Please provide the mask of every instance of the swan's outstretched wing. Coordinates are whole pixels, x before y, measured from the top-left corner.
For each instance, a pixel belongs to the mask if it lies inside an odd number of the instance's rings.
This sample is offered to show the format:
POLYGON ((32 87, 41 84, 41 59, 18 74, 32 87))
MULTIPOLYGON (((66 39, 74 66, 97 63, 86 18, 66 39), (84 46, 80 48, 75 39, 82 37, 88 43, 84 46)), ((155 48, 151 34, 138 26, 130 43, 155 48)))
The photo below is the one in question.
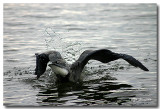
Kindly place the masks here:
POLYGON ((82 53, 79 58, 76 62, 72 64, 71 68, 74 69, 76 67, 80 67, 80 69, 83 69, 85 65, 86 65, 89 60, 97 60, 103 63, 107 63, 118 59, 123 59, 132 65, 136 67, 138 67, 145 71, 149 71, 144 65, 133 57, 129 55, 125 54, 123 54, 115 53, 109 50, 105 49, 101 49, 99 50, 87 50, 82 53))

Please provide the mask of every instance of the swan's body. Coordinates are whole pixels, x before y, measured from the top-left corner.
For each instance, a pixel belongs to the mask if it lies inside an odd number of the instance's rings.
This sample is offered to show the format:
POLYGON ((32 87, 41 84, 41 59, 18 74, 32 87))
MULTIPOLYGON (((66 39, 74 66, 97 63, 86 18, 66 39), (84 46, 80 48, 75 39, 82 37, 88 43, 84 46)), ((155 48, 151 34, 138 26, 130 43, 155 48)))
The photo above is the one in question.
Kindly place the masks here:
POLYGON ((50 67, 51 67, 52 71, 55 72, 56 75, 62 75, 60 76, 65 77, 67 74, 68 76, 68 72, 69 73, 67 69, 63 68, 60 67, 52 64, 47 65, 50 67))
POLYGON ((49 61, 53 64, 49 64, 49 67, 51 67, 52 71, 56 74, 58 78, 67 81, 77 82, 80 78, 81 73, 84 67, 90 59, 91 60, 95 60, 99 61, 103 63, 108 63, 108 62, 116 60, 121 58, 122 59, 123 59, 132 65, 136 67, 138 67, 145 71, 149 71, 144 65, 133 57, 129 55, 125 54, 115 53, 109 50, 105 49, 101 49, 99 50, 88 50, 84 51, 76 61, 72 64, 68 64, 61 56, 59 52, 55 51, 48 51, 40 54, 36 54, 36 65, 35 74, 37 75, 37 79, 45 72, 47 65, 47 64, 49 61))

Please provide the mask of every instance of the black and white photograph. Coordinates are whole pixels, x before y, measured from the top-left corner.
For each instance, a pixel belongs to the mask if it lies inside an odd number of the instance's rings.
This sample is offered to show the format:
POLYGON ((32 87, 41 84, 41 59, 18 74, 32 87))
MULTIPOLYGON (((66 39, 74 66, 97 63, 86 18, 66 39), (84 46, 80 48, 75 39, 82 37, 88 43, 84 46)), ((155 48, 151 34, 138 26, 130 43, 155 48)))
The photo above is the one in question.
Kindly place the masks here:
POLYGON ((158 5, 155 3, 4 3, 3 6, 3 105, 7 107, 90 107, 158 107, 158 5))

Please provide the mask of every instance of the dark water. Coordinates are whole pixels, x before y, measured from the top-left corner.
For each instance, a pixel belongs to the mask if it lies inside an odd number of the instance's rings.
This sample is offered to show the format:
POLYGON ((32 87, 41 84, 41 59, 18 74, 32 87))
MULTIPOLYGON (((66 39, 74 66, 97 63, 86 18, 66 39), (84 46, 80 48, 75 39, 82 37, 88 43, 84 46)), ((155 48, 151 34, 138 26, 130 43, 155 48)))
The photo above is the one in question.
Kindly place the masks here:
POLYGON ((4 80, 4 105, 7 106, 157 106, 157 8, 156 4, 4 4, 4 80), (132 55, 144 64, 150 71, 146 72, 138 68, 131 66, 126 62, 122 60, 119 60, 105 64, 95 61, 89 61, 82 74, 82 79, 80 83, 55 83, 55 76, 48 67, 45 74, 38 80, 34 74, 35 64, 35 58, 34 54, 37 52, 41 52, 53 49, 59 51, 66 60, 70 63, 74 62, 85 49, 98 49, 100 48, 106 48, 119 53, 124 53, 132 55))

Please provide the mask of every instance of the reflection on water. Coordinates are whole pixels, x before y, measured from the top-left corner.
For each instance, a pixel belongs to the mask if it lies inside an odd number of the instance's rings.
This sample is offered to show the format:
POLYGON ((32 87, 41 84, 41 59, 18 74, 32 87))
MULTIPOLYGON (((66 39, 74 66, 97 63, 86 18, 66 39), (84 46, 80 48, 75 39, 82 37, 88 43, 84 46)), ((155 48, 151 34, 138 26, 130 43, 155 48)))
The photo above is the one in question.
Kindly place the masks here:
POLYGON ((4 52, 4 98, 3 98, 5 106, 95 106, 157 106, 157 45, 157 8, 156 4, 73 4, 4 4, 4 52), (123 60, 119 60, 105 64, 95 61, 89 61, 81 76, 81 82, 77 83, 56 83, 56 79, 54 74, 48 67, 46 72, 37 80, 34 74, 35 64, 35 58, 34 54, 37 52, 43 52, 47 50, 56 50, 60 52, 66 61, 70 63, 74 62, 85 49, 98 49, 100 48, 106 48, 119 53, 125 53, 133 56, 145 65, 150 71, 146 72, 132 66, 123 60))
POLYGON ((59 105, 65 105, 69 106, 74 105, 78 106, 89 105, 97 105, 101 104, 102 105, 114 102, 115 103, 117 103, 117 105, 120 105, 125 102, 129 101, 131 97, 135 97, 135 95, 131 93, 120 93, 127 88, 133 87, 130 85, 124 84, 120 84, 113 82, 103 82, 96 84, 88 83, 86 84, 85 82, 83 83, 76 84, 72 83, 67 83, 57 84, 55 87, 47 89, 44 90, 39 92, 38 97, 38 103, 42 106, 45 101, 45 105, 49 104, 58 106, 59 105))

